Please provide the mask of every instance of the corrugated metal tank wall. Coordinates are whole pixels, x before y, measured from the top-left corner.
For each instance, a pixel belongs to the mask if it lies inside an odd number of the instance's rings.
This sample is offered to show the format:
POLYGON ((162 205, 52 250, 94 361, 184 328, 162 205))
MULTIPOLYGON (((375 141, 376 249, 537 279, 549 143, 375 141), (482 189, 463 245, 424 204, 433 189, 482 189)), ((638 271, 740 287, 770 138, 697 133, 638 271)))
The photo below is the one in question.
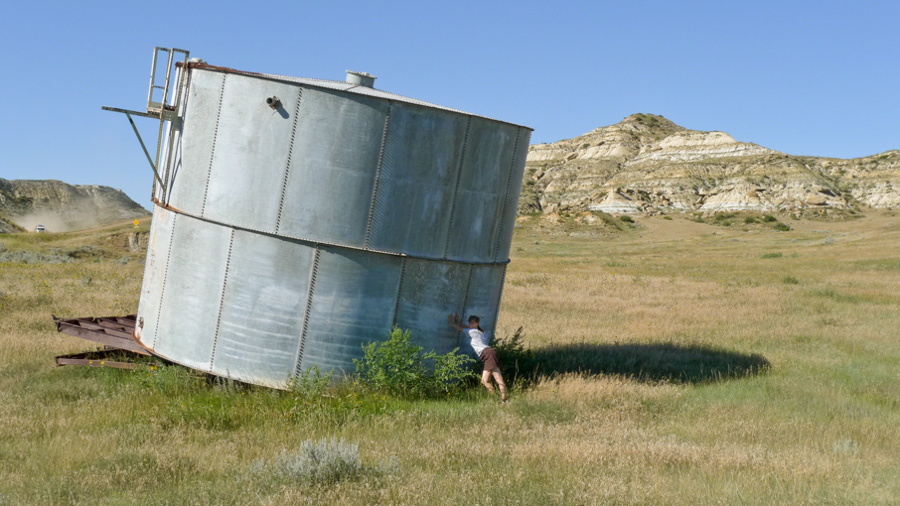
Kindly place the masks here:
POLYGON ((336 83, 258 75, 202 66, 190 68, 183 117, 175 132, 166 206, 155 207, 139 313, 140 341, 160 355, 195 368, 253 383, 282 387, 291 376, 310 366, 350 372, 364 342, 383 339, 394 324, 410 331, 419 345, 442 353, 462 345, 459 334, 445 323, 447 313, 477 314, 495 328, 531 129, 422 103, 375 90, 336 83), (267 97, 279 97, 281 104, 277 109, 266 106, 267 97))

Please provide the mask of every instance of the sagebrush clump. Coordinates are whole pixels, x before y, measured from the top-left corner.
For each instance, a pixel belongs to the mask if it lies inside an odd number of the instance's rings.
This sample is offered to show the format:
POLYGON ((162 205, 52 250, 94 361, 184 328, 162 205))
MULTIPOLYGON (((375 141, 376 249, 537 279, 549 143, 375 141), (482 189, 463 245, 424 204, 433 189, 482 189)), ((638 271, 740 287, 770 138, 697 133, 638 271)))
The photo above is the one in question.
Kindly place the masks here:
POLYGON ((342 481, 358 479, 365 470, 359 458, 358 451, 359 443, 351 443, 340 440, 324 438, 318 442, 307 440, 302 442, 298 451, 290 452, 283 449, 281 455, 269 462, 262 460, 254 462, 253 469, 255 474, 271 473, 276 479, 290 482, 330 484, 342 481))

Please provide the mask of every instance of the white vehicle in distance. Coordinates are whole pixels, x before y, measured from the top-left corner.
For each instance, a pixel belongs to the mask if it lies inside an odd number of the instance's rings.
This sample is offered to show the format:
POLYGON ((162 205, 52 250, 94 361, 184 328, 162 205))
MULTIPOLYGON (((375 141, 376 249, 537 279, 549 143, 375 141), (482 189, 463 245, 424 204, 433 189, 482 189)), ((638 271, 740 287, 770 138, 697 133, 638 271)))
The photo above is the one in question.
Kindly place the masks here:
POLYGON ((46 230, 46 228, 42 225, 39 224, 38 226, 37 224, 34 230, 36 232, 45 232, 46 230))

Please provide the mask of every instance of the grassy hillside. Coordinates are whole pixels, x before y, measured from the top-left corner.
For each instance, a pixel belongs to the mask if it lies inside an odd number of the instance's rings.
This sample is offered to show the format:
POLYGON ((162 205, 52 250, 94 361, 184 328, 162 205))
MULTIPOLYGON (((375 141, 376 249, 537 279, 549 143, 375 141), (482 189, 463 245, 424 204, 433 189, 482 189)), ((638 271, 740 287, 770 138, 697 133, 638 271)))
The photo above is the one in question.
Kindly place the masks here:
POLYGON ((135 312, 143 257, 126 249, 130 225, 76 234, 16 234, 0 237, 0 446, 0 505, 11 504, 592 504, 895 504, 900 502, 900 339, 900 294, 900 216, 873 212, 858 220, 833 223, 789 220, 781 232, 761 217, 734 216, 729 224, 691 221, 692 216, 633 218, 634 223, 565 219, 550 226, 539 216, 521 219, 514 241, 498 335, 524 325, 527 345, 534 351, 537 381, 527 389, 515 388, 506 407, 477 390, 454 400, 411 401, 360 393, 349 387, 316 396, 213 382, 176 367, 144 368, 135 371, 53 366, 53 355, 89 349, 90 343, 55 333, 49 314, 80 316, 135 312), (353 480, 318 486, 285 478, 271 464, 304 442, 326 437, 358 443, 360 460, 370 471, 353 480))

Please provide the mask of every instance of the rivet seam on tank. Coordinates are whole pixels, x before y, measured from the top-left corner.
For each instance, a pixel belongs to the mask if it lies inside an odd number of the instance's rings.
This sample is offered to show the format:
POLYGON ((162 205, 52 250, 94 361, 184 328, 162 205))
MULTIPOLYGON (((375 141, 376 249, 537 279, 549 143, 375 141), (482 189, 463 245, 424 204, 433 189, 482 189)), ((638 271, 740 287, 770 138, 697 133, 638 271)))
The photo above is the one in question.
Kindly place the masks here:
POLYGON ((498 295, 496 301, 494 305, 496 315, 495 313, 492 324, 491 339, 496 338, 497 317, 499 314, 500 307, 505 281, 506 272, 509 264, 505 264, 502 268, 503 272, 500 278, 500 286, 498 291, 498 295))
MULTIPOLYGON (((469 265, 469 269, 466 278, 466 283, 464 293, 462 308, 462 317, 464 320, 467 316, 466 313, 469 296, 469 290, 474 270, 474 266, 469 265)), ((462 333, 458 333, 457 340, 457 347, 461 346, 462 333)))
POLYGON ((397 318, 399 310, 400 299, 402 292, 403 283, 406 272, 407 258, 401 258, 401 264, 400 273, 397 291, 397 295, 395 300, 394 311, 392 319, 392 327, 397 325, 397 318))
POLYGON ((210 223, 232 228, 239 230, 258 233, 283 238, 296 240, 312 244, 318 246, 330 246, 352 250, 361 251, 365 251, 393 256, 406 257, 430 261, 448 261, 456 263, 471 265, 492 265, 505 264, 510 261, 500 262, 485 262, 453 260, 408 254, 371 248, 366 249, 360 246, 356 246, 310 239, 306 237, 277 233, 267 230, 244 226, 234 223, 202 217, 185 211, 168 206, 164 206, 168 211, 195 219, 210 223))
POLYGON ((306 305, 304 313, 301 333, 299 342, 295 370, 295 375, 299 376, 301 372, 305 342, 308 328, 308 322, 312 307, 312 298, 313 298, 318 265, 320 257, 320 248, 317 244, 315 251, 309 278, 306 305))
POLYGON ((214 363, 216 355, 217 347, 221 326, 222 316, 226 294, 230 264, 232 256, 233 246, 235 233, 235 229, 231 228, 230 236, 223 279, 215 330, 213 338, 213 343, 211 353, 209 370, 213 372, 214 363))
POLYGON ((497 263, 500 249, 500 243, 501 239, 504 235, 504 227, 507 226, 504 222, 506 204, 509 198, 512 177, 517 160, 516 157, 518 150, 519 140, 521 129, 517 127, 515 136, 515 140, 510 163, 508 170, 505 191, 499 207, 500 215, 498 222, 498 228, 494 244, 493 259, 497 263))
POLYGON ((386 114, 382 137, 376 169, 374 177, 372 195, 368 215, 364 241, 363 248, 367 250, 370 248, 370 240, 374 210, 376 203, 376 199, 383 162, 388 131, 393 104, 391 103, 386 114))
POLYGON ((463 169, 468 141, 472 116, 466 116, 466 127, 461 150, 459 163, 456 174, 456 179, 450 201, 450 208, 447 233, 445 238, 444 249, 442 257, 443 261, 447 259, 450 245, 450 237, 454 229, 454 225, 456 202, 459 187, 461 180, 461 176, 463 169))
POLYGON ((153 339, 148 347, 152 349, 156 349, 156 344, 159 333, 160 320, 162 311, 165 290, 173 245, 173 238, 175 233, 177 222, 177 214, 172 214, 172 222, 168 248, 165 266, 163 270, 163 276, 162 283, 160 288, 159 303, 157 306, 157 315, 156 324, 153 330, 153 339))
POLYGON ((277 217, 275 227, 275 235, 279 234, 280 230, 280 224, 282 219, 287 188, 292 162, 299 115, 302 99, 302 87, 298 87, 297 92, 297 96, 293 120, 292 121, 292 127, 287 159, 283 179, 277 217))
POLYGON ((222 78, 220 91, 215 125, 211 147, 210 158, 203 198, 201 206, 200 216, 204 216, 210 182, 215 155, 216 144, 220 121, 223 103, 226 81, 228 74, 223 73, 222 78))

